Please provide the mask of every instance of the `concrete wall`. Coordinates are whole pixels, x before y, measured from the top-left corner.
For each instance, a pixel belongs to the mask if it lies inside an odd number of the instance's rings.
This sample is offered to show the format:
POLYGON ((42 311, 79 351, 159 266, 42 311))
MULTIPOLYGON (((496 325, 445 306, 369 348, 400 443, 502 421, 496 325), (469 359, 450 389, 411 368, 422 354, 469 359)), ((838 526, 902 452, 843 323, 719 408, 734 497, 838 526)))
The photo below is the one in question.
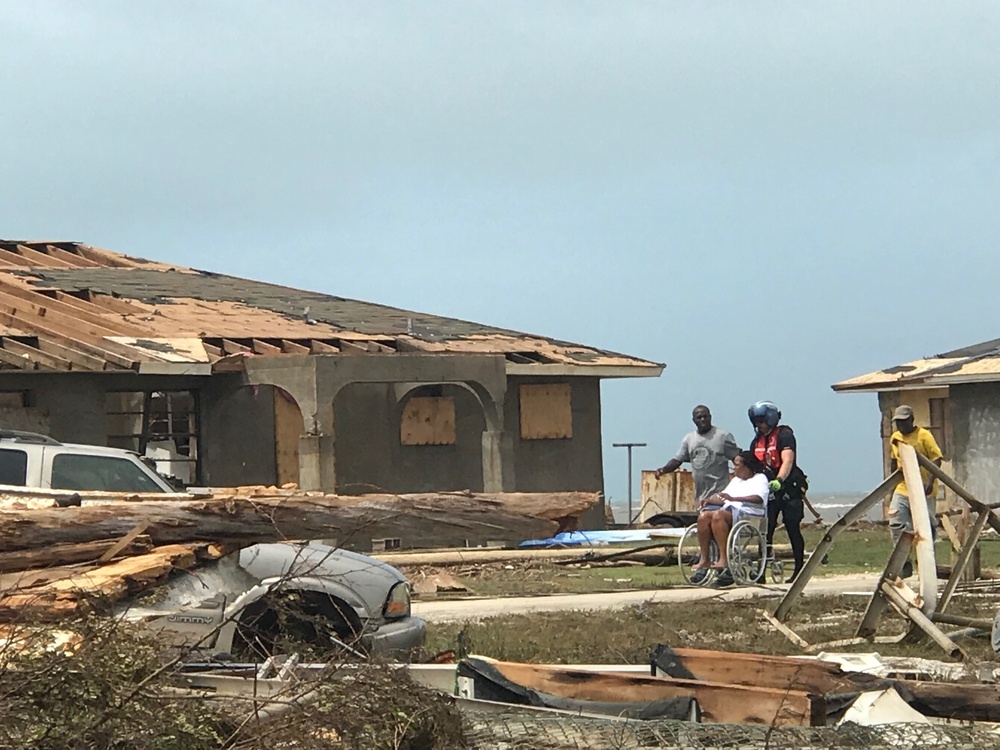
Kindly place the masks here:
POLYGON ((954 478, 976 497, 986 503, 1000 502, 1000 383, 983 383, 951 386, 952 435, 954 443, 954 478))
MULTIPOLYGON (((515 461, 516 490, 524 492, 567 491, 589 491, 604 492, 601 435, 600 381, 596 378, 571 377, 567 378, 541 378, 511 377, 508 381, 504 418, 505 429, 513 435, 513 453, 515 461), (549 383, 568 382, 571 386, 573 437, 569 439, 522 440, 520 436, 519 421, 519 385, 549 383)), ((605 528, 604 500, 580 521, 583 528, 605 528)))
POLYGON ((368 492, 422 492, 448 490, 483 491, 482 435, 486 425, 481 404, 471 392, 457 385, 435 386, 439 395, 454 398, 456 420, 456 441, 454 445, 431 445, 405 446, 400 444, 400 417, 405 400, 422 391, 414 391, 397 400, 398 386, 382 383, 357 383, 343 387, 334 402, 334 418, 336 441, 337 493, 362 494, 368 492))

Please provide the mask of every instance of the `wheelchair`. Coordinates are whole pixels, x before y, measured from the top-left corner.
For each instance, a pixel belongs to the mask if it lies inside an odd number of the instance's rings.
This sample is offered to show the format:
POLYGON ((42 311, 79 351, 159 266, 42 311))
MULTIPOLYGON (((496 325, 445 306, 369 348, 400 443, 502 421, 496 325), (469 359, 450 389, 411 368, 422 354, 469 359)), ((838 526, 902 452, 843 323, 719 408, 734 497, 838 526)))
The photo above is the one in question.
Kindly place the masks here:
MULTIPOLYGON (((726 541, 730 572, 736 585, 750 585, 764 582, 765 574, 769 574, 772 584, 784 581, 784 567, 781 561, 769 556, 766 541, 767 516, 742 518, 731 528, 726 541)), ((697 522, 686 528, 678 544, 678 562, 683 579, 690 585, 707 586, 717 577, 718 571, 710 568, 707 575, 697 583, 693 583, 694 567, 700 557, 700 547, 697 535, 697 522)), ((714 539, 710 543, 710 566, 718 560, 718 548, 714 539)))

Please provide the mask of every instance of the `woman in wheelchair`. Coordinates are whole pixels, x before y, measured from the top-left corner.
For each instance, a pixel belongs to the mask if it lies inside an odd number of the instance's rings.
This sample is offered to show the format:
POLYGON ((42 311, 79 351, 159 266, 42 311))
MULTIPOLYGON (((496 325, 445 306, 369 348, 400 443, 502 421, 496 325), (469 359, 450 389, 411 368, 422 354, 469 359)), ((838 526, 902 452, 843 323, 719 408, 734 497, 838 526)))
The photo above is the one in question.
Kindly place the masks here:
POLYGON ((768 480, 764 472, 764 466, 751 451, 741 451, 734 460, 734 476, 724 490, 702 501, 697 523, 697 534, 700 551, 700 560, 695 566, 691 582, 696 584, 702 582, 712 569, 719 571, 717 585, 728 585, 734 581, 728 570, 729 562, 727 555, 727 537, 734 524, 745 518, 765 516, 769 491, 768 480), (713 538, 719 551, 719 558, 714 565, 710 560, 710 546, 713 538))

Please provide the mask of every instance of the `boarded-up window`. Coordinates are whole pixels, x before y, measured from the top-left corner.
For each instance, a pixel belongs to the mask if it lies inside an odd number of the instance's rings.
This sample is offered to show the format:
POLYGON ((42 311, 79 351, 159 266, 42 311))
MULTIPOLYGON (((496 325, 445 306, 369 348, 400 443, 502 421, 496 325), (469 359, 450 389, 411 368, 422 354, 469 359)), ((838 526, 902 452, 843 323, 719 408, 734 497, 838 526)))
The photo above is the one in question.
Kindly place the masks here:
POLYGON ((929 430, 933 435, 946 459, 950 457, 950 422, 949 400, 945 398, 932 398, 928 400, 930 421, 929 430))
POLYGON ((572 425, 571 386, 565 382, 552 384, 522 384, 519 390, 520 412, 520 435, 522 439, 550 439, 573 438, 572 425))
POLYGON ((455 408, 453 397, 426 397, 416 396, 409 399, 403 408, 400 427, 400 439, 402 445, 451 445, 456 443, 455 408))

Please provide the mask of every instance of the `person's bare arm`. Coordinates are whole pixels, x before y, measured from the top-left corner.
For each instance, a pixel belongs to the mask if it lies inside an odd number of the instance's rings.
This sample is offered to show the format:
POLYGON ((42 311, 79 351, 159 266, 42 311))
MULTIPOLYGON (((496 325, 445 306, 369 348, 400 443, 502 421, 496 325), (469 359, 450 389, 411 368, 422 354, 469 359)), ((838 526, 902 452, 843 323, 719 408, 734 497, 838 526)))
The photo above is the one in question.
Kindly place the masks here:
POLYGON ((654 472, 654 476, 658 479, 665 473, 671 473, 677 470, 683 463, 676 458, 672 458, 663 466, 659 468, 654 472))
POLYGON ((778 470, 776 478, 783 483, 789 476, 794 466, 795 458, 795 452, 790 448, 784 448, 781 452, 781 466, 778 470))

